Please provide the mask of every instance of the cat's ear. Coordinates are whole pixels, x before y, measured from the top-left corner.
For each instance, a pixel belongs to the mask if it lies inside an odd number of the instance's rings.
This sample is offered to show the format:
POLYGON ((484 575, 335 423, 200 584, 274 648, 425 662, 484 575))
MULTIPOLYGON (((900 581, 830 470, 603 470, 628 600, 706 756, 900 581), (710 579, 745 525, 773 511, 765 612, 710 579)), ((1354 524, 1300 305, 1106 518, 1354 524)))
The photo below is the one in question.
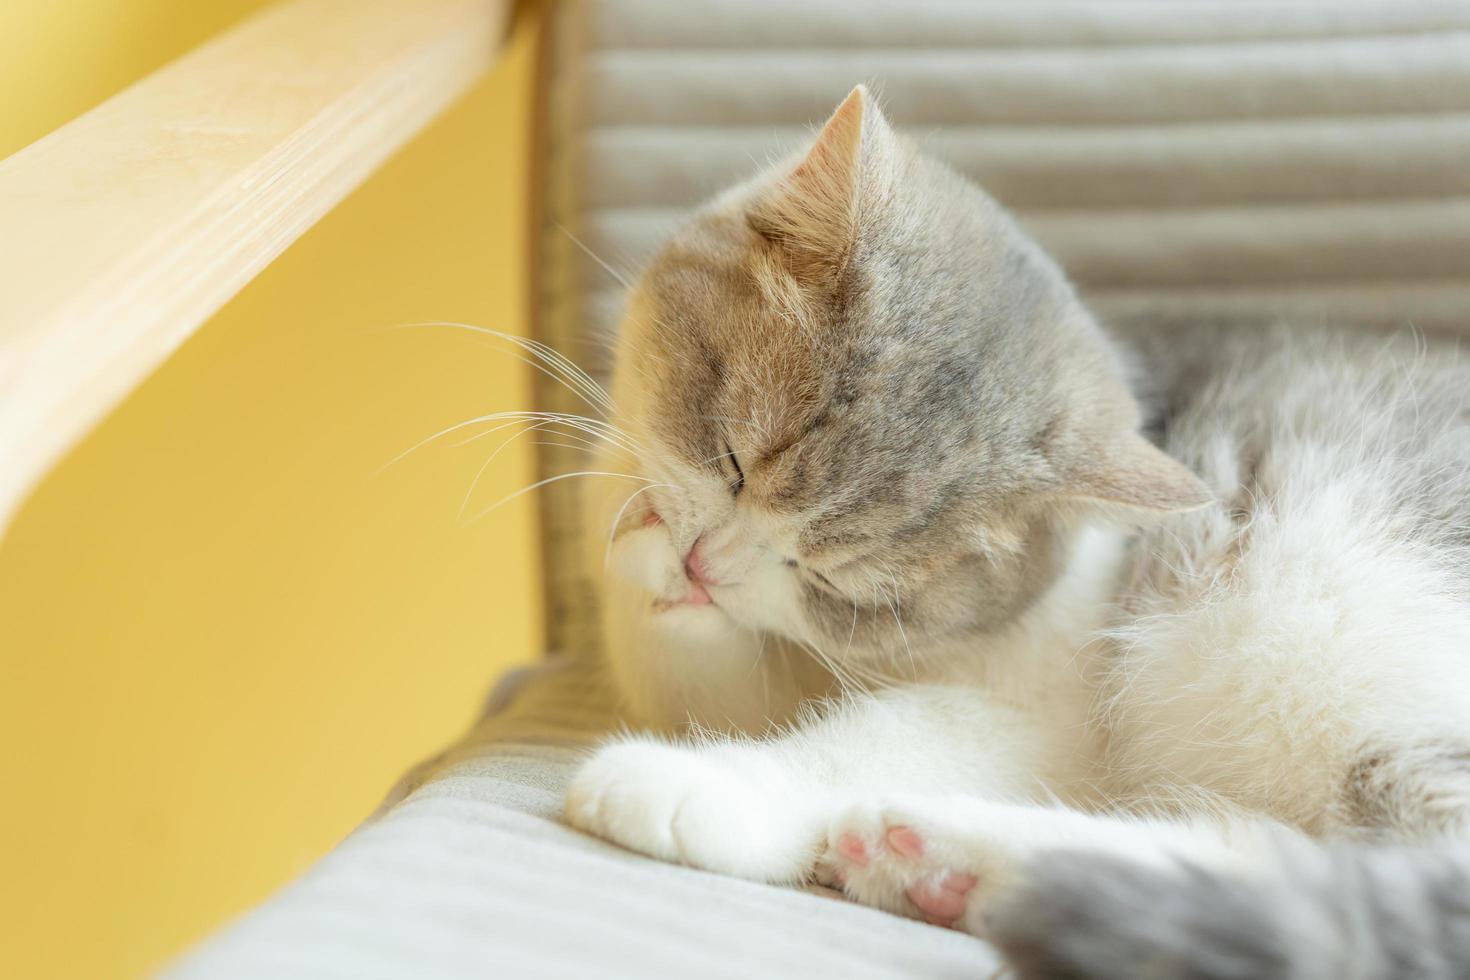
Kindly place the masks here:
POLYGON ((1176 513, 1199 509, 1213 502, 1214 496, 1200 479, 1188 468, 1137 434, 1130 433, 1071 467, 1065 476, 1065 495, 1071 498, 1119 507, 1137 513, 1176 513))
POLYGON ((883 197, 890 175, 896 137, 866 87, 859 85, 846 97, 820 131, 804 158, 761 195, 748 212, 750 226, 785 252, 789 267, 800 279, 821 280, 838 274, 849 258, 864 210, 883 197))

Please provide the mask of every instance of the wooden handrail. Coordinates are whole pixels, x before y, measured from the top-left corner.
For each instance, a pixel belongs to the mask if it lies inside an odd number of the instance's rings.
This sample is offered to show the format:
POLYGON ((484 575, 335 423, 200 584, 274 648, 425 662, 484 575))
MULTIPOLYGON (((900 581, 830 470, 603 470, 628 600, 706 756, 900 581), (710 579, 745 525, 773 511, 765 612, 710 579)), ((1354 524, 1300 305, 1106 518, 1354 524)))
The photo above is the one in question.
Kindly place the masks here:
POLYGON ((0 534, 31 488, 62 455, 207 318, 468 87, 492 64, 509 21, 510 0, 296 0, 267 10, 193 51, 0 164, 0 534))

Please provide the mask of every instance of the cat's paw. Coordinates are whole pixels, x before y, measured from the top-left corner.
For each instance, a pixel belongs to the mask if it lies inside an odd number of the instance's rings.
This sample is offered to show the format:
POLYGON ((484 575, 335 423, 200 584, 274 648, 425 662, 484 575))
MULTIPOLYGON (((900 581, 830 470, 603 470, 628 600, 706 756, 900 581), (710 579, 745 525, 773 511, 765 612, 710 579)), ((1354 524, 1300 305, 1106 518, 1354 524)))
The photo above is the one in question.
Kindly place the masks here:
POLYGON ((1021 815, 1045 812, 967 799, 920 798, 861 804, 848 809, 831 826, 822 865, 850 899, 882 909, 983 936, 985 906, 996 894, 1019 882, 1025 861, 1034 853, 1037 841, 1021 815))
POLYGON ((794 883, 810 876, 822 843, 822 820, 804 808, 798 795, 785 790, 773 773, 756 773, 714 753, 647 740, 630 740, 605 746, 575 774, 567 796, 566 819, 575 827, 651 857, 760 881, 794 883))

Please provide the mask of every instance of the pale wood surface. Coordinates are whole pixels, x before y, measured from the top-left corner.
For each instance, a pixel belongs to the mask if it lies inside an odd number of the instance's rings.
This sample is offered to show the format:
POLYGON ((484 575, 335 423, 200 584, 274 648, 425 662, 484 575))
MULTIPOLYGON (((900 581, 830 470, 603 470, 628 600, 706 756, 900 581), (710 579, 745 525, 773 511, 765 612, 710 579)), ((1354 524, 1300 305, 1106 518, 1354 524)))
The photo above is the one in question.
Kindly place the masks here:
POLYGON ((510 0, 298 0, 267 10, 145 79, 57 132, 0 163, 0 534, 30 489, 62 455, 201 323, 481 75, 492 62, 510 15, 510 0))

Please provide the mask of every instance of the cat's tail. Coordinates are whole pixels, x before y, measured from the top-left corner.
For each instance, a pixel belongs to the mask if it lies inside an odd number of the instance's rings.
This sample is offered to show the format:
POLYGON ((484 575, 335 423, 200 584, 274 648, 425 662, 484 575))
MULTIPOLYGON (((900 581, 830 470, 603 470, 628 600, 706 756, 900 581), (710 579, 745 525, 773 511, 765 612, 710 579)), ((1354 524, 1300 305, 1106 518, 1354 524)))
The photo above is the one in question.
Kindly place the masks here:
POLYGON ((1470 846, 1427 848, 1327 845, 1300 840, 1282 843, 1277 859, 1253 874, 1226 874, 1182 864, 1172 869, 1145 866, 1090 852, 1052 853, 1032 865, 1023 885, 999 900, 986 916, 987 927, 1022 979, 1113 980, 1445 980, 1470 977, 1470 846))

